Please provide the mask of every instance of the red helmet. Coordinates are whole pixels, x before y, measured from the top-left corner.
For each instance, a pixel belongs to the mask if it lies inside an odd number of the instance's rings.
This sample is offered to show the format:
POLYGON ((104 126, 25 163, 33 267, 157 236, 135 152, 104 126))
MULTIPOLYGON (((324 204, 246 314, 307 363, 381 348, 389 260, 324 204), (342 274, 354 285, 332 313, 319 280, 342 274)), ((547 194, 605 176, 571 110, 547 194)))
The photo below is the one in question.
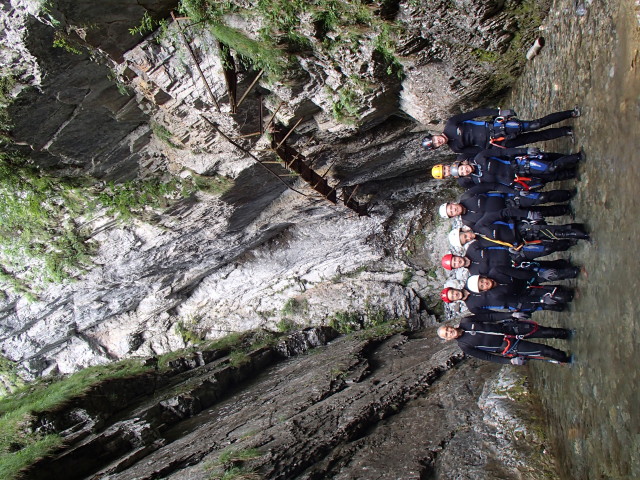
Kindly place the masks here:
POLYGON ((446 288, 444 288, 441 292, 441 300, 446 303, 451 303, 451 301, 448 297, 448 292, 452 289, 448 287, 446 288))
POLYGON ((449 253, 443 256, 441 261, 442 267, 446 269, 447 270, 452 270, 452 266, 451 264, 453 256, 453 254, 449 253))

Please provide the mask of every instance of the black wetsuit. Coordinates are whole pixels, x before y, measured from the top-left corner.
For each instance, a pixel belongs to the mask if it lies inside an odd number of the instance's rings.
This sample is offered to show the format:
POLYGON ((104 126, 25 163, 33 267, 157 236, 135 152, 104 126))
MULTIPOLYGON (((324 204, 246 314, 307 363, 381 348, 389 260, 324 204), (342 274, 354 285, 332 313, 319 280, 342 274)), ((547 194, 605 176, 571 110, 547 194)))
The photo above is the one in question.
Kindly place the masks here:
POLYGON ((580 155, 542 154, 552 160, 521 159, 520 156, 526 156, 527 148, 512 148, 500 150, 490 149, 481 152, 467 162, 475 169, 469 176, 459 178, 458 183, 464 188, 470 188, 471 184, 496 183, 509 186, 517 186, 516 177, 526 177, 532 179, 525 182, 532 188, 538 188, 549 182, 575 178, 577 173, 575 166, 580 159, 580 155), (557 163, 563 167, 553 167, 557 163))
POLYGON ((579 274, 579 268, 572 266, 570 262, 562 259, 519 263, 514 261, 508 247, 498 245, 482 248, 480 242, 474 241, 469 244, 465 255, 470 261, 468 268, 471 275, 479 275, 500 280, 497 276, 501 274, 507 274, 515 278, 526 280, 531 280, 535 283, 542 283, 547 281, 543 275, 550 269, 555 270, 552 281, 574 278, 579 274))
POLYGON ((557 251, 566 250, 571 244, 565 244, 566 240, 574 241, 578 239, 589 239, 588 235, 580 224, 552 225, 542 223, 534 224, 522 221, 504 220, 508 216, 522 218, 522 214, 517 213, 518 209, 505 209, 510 213, 498 212, 488 212, 474 225, 477 240, 481 240, 481 246, 489 246, 499 244, 498 242, 503 242, 523 251, 523 258, 533 259, 557 251), (525 241, 538 243, 524 244, 525 241), (525 253, 531 252, 533 256, 525 253), (525 246, 520 248, 521 244, 525 246))
POLYGON ((545 310, 562 311, 566 308, 566 304, 572 300, 573 294, 571 290, 562 286, 554 285, 545 285, 529 286, 525 280, 513 279, 507 283, 502 283, 487 291, 476 294, 472 292, 465 301, 467 308, 473 313, 481 313, 487 311, 505 311, 530 313, 536 311, 545 310))
POLYGON ((463 224, 472 227, 487 212, 501 211, 506 208, 517 205, 529 211, 536 211, 545 216, 558 216, 570 213, 569 207, 565 205, 537 206, 537 203, 544 203, 548 201, 565 201, 559 199, 570 198, 571 192, 564 190, 549 191, 547 196, 540 193, 521 197, 513 188, 494 183, 488 183, 474 186, 465 192, 461 197, 458 203, 465 207, 466 212, 460 215, 463 224), (514 198, 518 199, 517 203, 514 198))
POLYGON ((459 328, 463 329, 464 333, 456 339, 460 348, 466 354, 481 359, 503 364, 510 363, 512 356, 535 356, 545 357, 565 363, 571 359, 565 352, 543 344, 539 344, 523 339, 519 339, 515 336, 522 336, 522 338, 553 338, 566 339, 570 337, 570 331, 565 329, 539 326, 534 323, 525 321, 508 321, 501 323, 479 321, 474 317, 470 317, 461 322, 459 328))
MULTIPOLYGON (((494 125, 494 121, 473 120, 480 117, 495 117, 499 115, 499 109, 480 109, 457 115, 450 118, 445 125, 443 132, 448 138, 448 144, 452 151, 469 157, 491 147, 491 133, 494 125)), ((518 125, 513 127, 507 126, 508 138, 501 144, 509 148, 553 139, 570 134, 572 128, 568 127, 554 128, 536 132, 537 130, 572 117, 573 109, 554 113, 533 121, 514 120, 518 125)))

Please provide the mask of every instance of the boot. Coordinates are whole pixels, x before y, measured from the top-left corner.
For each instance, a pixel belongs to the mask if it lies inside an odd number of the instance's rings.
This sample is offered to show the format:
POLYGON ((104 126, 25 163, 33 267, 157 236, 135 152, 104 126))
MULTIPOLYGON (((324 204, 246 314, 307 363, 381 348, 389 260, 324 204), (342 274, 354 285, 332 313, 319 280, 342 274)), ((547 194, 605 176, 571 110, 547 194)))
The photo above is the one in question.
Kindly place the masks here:
POLYGON ((540 192, 539 203, 560 203, 565 202, 571 199, 575 194, 577 190, 553 190, 545 192, 540 192))
POLYGON ((545 206, 532 208, 530 209, 541 213, 545 217, 558 216, 569 215, 571 212, 571 208, 567 205, 553 205, 549 206, 545 206))
POLYGON ((578 173, 576 168, 566 168, 553 173, 553 178, 549 181, 558 181, 577 178, 578 173))
POLYGON ((572 289, 558 287, 555 293, 553 294, 552 299, 559 303, 564 304, 568 303, 572 301, 574 296, 574 293, 572 289))
POLYGON ((564 170, 575 167, 581 159, 581 154, 574 154, 572 155, 566 155, 554 161, 550 170, 551 172, 555 172, 560 170, 564 170))
POLYGON ((580 239, 589 240, 590 238, 589 234, 585 232, 583 225, 579 224, 571 224, 562 226, 563 228, 552 229, 554 235, 559 239, 580 239))

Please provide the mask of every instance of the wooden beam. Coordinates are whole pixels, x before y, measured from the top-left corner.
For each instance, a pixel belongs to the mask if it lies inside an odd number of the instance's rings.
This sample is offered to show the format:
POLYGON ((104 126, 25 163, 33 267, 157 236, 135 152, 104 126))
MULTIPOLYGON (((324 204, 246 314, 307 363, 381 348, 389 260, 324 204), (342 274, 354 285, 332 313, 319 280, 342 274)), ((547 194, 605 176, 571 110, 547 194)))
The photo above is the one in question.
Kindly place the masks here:
POLYGON ((260 70, 256 76, 256 77, 250 85, 237 103, 236 107, 239 107, 248 94, 252 89, 258 81, 261 76, 263 75, 264 71, 265 70, 260 70))
POLYGON ((190 45, 186 36, 173 11, 172 10, 171 15, 179 30, 186 46, 193 60, 202 80, 203 80, 210 98, 211 98, 215 105, 218 112, 220 112, 220 108, 219 104, 208 83, 200 67, 194 52, 190 45))

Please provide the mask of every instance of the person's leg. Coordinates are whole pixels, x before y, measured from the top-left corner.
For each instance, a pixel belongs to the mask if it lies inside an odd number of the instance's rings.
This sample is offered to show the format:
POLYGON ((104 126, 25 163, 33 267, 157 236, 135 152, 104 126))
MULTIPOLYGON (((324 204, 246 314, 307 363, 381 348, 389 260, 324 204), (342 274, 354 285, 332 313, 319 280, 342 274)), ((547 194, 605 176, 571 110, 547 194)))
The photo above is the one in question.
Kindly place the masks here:
POLYGON ((537 356, 549 358, 564 363, 568 363, 570 360, 570 356, 564 351, 542 344, 521 340, 516 346, 517 354, 527 357, 528 356, 537 356))
POLYGON ((572 127, 560 127, 558 128, 553 128, 540 131, 536 131, 519 134, 515 138, 507 140, 503 143, 506 148, 511 148, 520 146, 554 139, 572 134, 572 127))
POLYGON ((548 217, 568 215, 572 212, 568 205, 550 205, 548 206, 537 206, 527 207, 528 210, 535 211, 541 213, 544 217, 548 217))
POLYGON ((533 333, 529 334, 527 338, 545 338, 568 339, 571 337, 571 330, 562 328, 558 328, 539 326, 537 330, 533 333))
POLYGON ((574 117, 575 110, 569 110, 565 111, 555 112, 538 119, 529 121, 521 121, 523 131, 527 132, 540 129, 548 126, 562 121, 574 117))
POLYGON ((584 225, 575 223, 574 224, 558 225, 548 225, 540 226, 539 233, 539 238, 543 239, 544 237, 562 239, 584 239, 588 240, 590 237, 586 231, 584 225))

